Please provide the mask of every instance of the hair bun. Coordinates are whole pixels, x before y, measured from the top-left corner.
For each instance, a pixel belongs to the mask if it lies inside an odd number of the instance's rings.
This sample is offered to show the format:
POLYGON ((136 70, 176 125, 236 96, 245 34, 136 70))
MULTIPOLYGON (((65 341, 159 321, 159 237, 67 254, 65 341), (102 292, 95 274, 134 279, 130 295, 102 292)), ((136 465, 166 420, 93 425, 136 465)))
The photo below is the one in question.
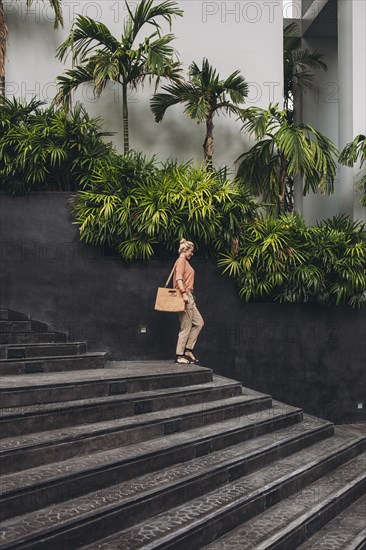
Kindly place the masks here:
POLYGON ((182 252, 186 252, 188 249, 193 248, 194 250, 194 243, 183 238, 183 239, 180 240, 180 243, 178 253, 181 254, 182 252))

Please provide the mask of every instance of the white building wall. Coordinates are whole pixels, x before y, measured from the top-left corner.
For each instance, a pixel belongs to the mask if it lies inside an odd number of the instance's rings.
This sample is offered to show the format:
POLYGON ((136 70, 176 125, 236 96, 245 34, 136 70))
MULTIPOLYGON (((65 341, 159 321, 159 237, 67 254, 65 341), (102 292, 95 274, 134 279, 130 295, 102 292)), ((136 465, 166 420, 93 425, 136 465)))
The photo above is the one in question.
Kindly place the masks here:
MULTIPOLYGON (((366 35, 365 31, 366 25, 366 2, 358 0, 344 1, 338 0, 338 33, 339 47, 338 51, 339 59, 339 85, 340 89, 339 108, 339 145, 341 149, 357 135, 361 133, 366 135, 366 35)), ((360 193, 355 190, 355 185, 360 168, 356 166, 352 168, 340 167, 340 198, 343 211, 356 219, 366 221, 366 209, 359 204, 360 193)))
MULTIPOLYGON (((283 71, 282 48, 282 0, 248 0, 220 2, 216 1, 180 0, 179 4, 184 11, 184 18, 175 18, 172 31, 177 38, 175 45, 185 70, 194 59, 199 65, 205 56, 218 69, 222 78, 226 78, 233 70, 239 69, 250 84, 250 95, 246 104, 266 107, 270 101, 282 103, 282 75, 283 71)), ((63 73, 65 66, 54 58, 56 49, 69 33, 75 13, 82 13, 105 23, 116 36, 120 36, 126 11, 123 0, 63 0, 65 28, 54 32, 52 10, 43 1, 35 1, 30 13, 26 14, 25 1, 3 0, 9 29, 9 45, 6 69, 6 95, 29 99, 34 95, 41 99, 50 100, 55 96, 55 77, 63 73)), ((167 111, 163 122, 157 126, 149 107, 151 89, 146 84, 144 89, 130 94, 130 136, 131 146, 150 154, 156 153, 162 161, 171 156, 183 162, 192 158, 201 160, 205 129, 183 115, 183 107, 178 106, 167 111)), ((100 115, 105 121, 105 128, 118 133, 113 140, 122 152, 121 91, 112 85, 98 100, 93 99, 92 89, 88 87, 75 93, 75 98, 83 101, 92 116, 100 115)), ((220 116, 215 123, 215 163, 231 165, 243 150, 247 141, 239 131, 241 124, 237 121, 220 116)))
MULTIPOLYGON (((334 142, 341 151, 357 134, 366 133, 366 2, 362 0, 338 0, 337 21, 337 38, 311 38, 303 39, 303 47, 308 47, 325 55, 325 62, 328 66, 328 72, 319 71, 316 75, 318 83, 315 90, 303 97, 300 108, 300 117, 303 122, 311 124, 334 142)), ((353 168, 339 166, 334 195, 327 197, 311 194, 305 197, 296 197, 295 204, 303 214, 307 222, 311 224, 342 212, 357 220, 366 221, 366 209, 359 204, 360 192, 356 190, 355 185, 360 169, 358 165, 353 168)), ((322 0, 315 0, 310 11, 317 15, 326 1, 322 0)), ((323 24, 327 23, 326 18, 322 18, 323 24)))

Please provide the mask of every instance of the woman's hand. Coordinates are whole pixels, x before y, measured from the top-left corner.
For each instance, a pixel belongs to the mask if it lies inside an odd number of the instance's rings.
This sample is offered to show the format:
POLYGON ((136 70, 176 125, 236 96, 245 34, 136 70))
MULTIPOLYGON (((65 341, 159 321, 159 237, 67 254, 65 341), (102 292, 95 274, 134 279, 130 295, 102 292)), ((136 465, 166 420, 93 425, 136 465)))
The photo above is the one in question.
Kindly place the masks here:
POLYGON ((182 296, 185 303, 186 304, 190 303, 189 302, 189 298, 187 294, 188 293, 183 293, 182 296))

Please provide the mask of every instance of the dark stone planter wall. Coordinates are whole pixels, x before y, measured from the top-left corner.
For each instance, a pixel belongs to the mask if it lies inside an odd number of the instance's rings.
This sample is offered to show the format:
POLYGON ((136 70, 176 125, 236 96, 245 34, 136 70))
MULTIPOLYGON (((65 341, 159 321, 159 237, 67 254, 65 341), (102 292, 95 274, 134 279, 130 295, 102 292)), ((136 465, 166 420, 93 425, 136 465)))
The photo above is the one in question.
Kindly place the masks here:
MULTIPOLYGON (((24 197, 15 198, 1 194, 1 302, 3 306, 31 314, 34 319, 50 323, 55 330, 68 331, 72 340, 88 340, 90 350, 109 350, 112 359, 174 359, 178 321, 176 315, 154 312, 153 307, 157 287, 165 282, 172 262, 156 260, 127 266, 116 258, 105 256, 103 250, 82 244, 79 240, 78 228, 73 224, 67 203, 70 193, 39 193, 24 197)), ((338 422, 357 422, 365 420, 366 312, 342 307, 323 307, 307 305, 245 303, 240 301, 232 281, 221 275, 215 264, 193 257, 192 263, 196 270, 198 304, 206 323, 197 348, 202 361, 217 373, 240 380, 245 385, 270 394, 276 399, 302 407, 308 413, 338 422), (358 403, 363 403, 363 409, 358 408, 358 403)))

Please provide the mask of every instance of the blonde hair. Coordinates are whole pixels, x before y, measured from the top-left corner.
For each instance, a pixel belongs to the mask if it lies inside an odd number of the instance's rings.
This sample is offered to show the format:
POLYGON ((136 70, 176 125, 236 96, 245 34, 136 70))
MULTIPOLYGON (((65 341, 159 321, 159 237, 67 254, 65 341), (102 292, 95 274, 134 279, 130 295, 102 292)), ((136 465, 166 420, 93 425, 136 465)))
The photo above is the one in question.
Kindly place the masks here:
POLYGON ((192 248, 194 248, 194 244, 190 241, 188 241, 185 239, 181 239, 179 248, 178 253, 181 254, 182 252, 186 252, 188 250, 192 248))

